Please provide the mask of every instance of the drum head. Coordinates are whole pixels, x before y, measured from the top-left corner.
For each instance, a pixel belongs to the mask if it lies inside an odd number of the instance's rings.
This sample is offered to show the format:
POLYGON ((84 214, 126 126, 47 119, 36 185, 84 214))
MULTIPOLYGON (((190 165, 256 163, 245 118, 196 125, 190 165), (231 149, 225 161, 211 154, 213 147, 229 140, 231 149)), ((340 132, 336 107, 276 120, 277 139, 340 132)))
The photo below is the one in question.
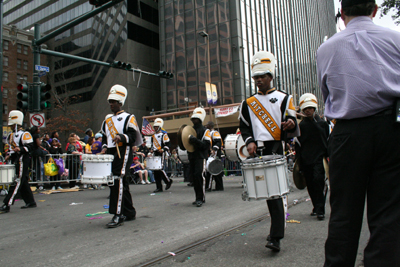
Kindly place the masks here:
POLYGON ((177 133, 178 143, 179 148, 184 151, 186 150, 186 149, 183 144, 182 139, 182 132, 184 128, 185 127, 188 125, 184 124, 179 128, 179 129, 177 133))
POLYGON ((227 158, 231 161, 238 161, 239 159, 237 155, 237 151, 236 147, 237 143, 237 138, 238 140, 239 136, 235 134, 228 134, 225 139, 224 142, 224 151, 227 158))
POLYGON ((306 188, 306 181, 304 175, 300 170, 301 161, 298 158, 295 162, 293 170, 293 177, 294 183, 297 188, 301 190, 302 189, 306 188))
POLYGON ((247 150, 246 144, 245 143, 241 135, 240 134, 237 140, 237 144, 236 146, 237 150, 237 154, 240 161, 242 161, 248 158, 250 155, 247 150))
POLYGON ((217 175, 221 173, 223 171, 224 167, 222 161, 218 159, 215 159, 209 163, 208 166, 207 170, 213 175, 217 175))
POLYGON ((189 139, 189 135, 194 135, 192 136, 197 137, 197 134, 195 130, 192 126, 185 126, 182 131, 182 142, 185 149, 189 152, 193 152, 195 151, 195 147, 191 144, 190 145, 189 139))

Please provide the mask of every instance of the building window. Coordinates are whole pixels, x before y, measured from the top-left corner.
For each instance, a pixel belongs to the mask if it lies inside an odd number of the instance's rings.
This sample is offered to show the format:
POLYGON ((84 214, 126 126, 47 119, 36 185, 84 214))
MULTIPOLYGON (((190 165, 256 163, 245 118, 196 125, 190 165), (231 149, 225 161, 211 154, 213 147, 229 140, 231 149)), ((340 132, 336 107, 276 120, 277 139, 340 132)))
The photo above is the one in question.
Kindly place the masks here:
POLYGON ((28 61, 25 61, 24 59, 23 64, 23 68, 24 70, 28 70, 28 61))
POLYGON ((3 81, 8 81, 8 76, 9 76, 8 72, 3 72, 3 81))
POLYGON ((3 88, 3 98, 8 98, 8 89, 7 88, 3 88))
POLYGON ((3 114, 8 114, 8 108, 7 104, 3 104, 3 114))
POLYGON ((17 53, 22 53, 22 45, 21 44, 17 44, 17 53))
POLYGON ((9 50, 9 41, 4 41, 3 44, 3 50, 9 50))
POLYGON ((17 59, 17 69, 21 69, 21 61, 22 63, 21 59, 17 59))
POLYGON ((28 46, 24 46, 23 49, 23 54, 28 55, 28 46))
POLYGON ((3 58, 3 66, 8 66, 9 64, 9 58, 5 56, 3 58))

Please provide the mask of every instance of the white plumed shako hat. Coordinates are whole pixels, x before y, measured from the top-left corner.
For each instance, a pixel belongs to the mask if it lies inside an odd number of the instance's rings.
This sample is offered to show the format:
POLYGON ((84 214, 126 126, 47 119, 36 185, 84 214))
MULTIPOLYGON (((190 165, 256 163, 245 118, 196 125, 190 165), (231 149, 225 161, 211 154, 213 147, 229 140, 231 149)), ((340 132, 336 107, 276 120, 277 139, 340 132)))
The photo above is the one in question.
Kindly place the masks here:
POLYGON ((306 93, 302 95, 299 100, 300 110, 302 111, 306 108, 311 107, 315 108, 316 111, 318 108, 318 103, 317 99, 315 95, 310 93, 306 93))
POLYGON ((154 126, 153 124, 154 127, 157 126, 161 128, 163 127, 164 121, 160 118, 156 118, 154 122, 154 126))
POLYGON ((124 86, 116 84, 117 85, 112 86, 109 93, 107 100, 115 100, 122 104, 123 107, 125 100, 127 96, 127 90, 124 86))
POLYGON ((275 57, 272 53, 265 51, 258 51, 253 57, 251 61, 251 67, 252 71, 251 75, 252 77, 267 74, 271 74, 272 78, 275 78, 275 67, 276 61, 275 57))
POLYGON ((205 110, 203 108, 197 107, 199 108, 195 108, 191 117, 191 119, 196 118, 200 119, 202 123, 204 121, 206 114, 205 110))
POLYGON ((18 125, 22 125, 23 123, 24 116, 22 112, 17 110, 13 110, 9 112, 8 125, 12 125, 16 124, 18 125))

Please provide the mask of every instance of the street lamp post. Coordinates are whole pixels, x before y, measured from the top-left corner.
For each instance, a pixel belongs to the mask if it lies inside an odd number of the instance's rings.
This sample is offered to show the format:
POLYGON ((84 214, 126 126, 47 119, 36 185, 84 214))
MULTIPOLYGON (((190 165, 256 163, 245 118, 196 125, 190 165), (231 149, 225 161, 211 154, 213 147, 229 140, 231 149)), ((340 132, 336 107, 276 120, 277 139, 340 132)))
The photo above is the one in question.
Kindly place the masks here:
MULTIPOLYGON (((203 37, 203 38, 207 38, 207 50, 208 72, 208 81, 211 91, 211 79, 210 62, 210 57, 209 40, 209 34, 207 32, 203 31, 202 31, 198 33, 200 34, 199 35, 203 37)), ((211 121, 212 110, 211 106, 213 105, 211 104, 209 104, 210 110, 210 119, 211 121)))

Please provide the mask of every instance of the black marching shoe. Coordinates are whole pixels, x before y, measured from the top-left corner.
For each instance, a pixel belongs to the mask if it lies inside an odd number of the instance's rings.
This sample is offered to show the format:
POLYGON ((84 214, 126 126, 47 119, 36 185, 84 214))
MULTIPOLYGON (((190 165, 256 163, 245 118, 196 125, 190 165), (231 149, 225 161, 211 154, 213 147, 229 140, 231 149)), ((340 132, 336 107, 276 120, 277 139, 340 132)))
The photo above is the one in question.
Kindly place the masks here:
POLYGON ((166 186, 165 190, 168 190, 171 186, 173 182, 173 181, 171 178, 170 181, 166 186))
POLYGON ((310 216, 317 216, 317 213, 313 211, 313 212, 310 213, 310 216))
POLYGON ((37 205, 34 201, 33 203, 29 203, 24 206, 21 207, 21 209, 33 208, 37 207, 37 205))
POLYGON ((323 214, 318 214, 317 217, 318 220, 324 220, 325 219, 325 215, 323 214))
POLYGON ((201 207, 203 203, 203 201, 196 201, 196 207, 201 207))
POLYGON ((212 189, 212 191, 224 191, 224 189, 212 189))
POLYGON ((198 203, 199 202, 202 204, 206 203, 204 202, 206 201, 196 201, 192 202, 192 205, 197 205, 198 203))
POLYGON ((157 190, 153 191, 155 193, 159 192, 163 192, 163 190, 161 189, 155 189, 157 190))
POLYGON ((194 186, 192 182, 191 182, 186 185, 188 186, 194 186))
POLYGON ((131 217, 125 216, 124 217, 124 221, 132 221, 136 219, 136 215, 131 217))
POLYGON ((270 249, 275 252, 279 252, 280 250, 280 241, 277 239, 271 238, 269 235, 267 238, 268 241, 266 245, 264 246, 270 249))
POLYGON ((109 228, 115 228, 119 226, 122 226, 124 222, 125 216, 120 216, 114 215, 114 216, 111 221, 112 222, 109 222, 106 226, 109 228))
POLYGON ((213 190, 208 188, 206 189, 205 190, 205 191, 210 192, 213 190))
POLYGON ((8 213, 10 211, 10 207, 5 204, 4 205, 0 207, 0 214, 4 213, 8 213))

